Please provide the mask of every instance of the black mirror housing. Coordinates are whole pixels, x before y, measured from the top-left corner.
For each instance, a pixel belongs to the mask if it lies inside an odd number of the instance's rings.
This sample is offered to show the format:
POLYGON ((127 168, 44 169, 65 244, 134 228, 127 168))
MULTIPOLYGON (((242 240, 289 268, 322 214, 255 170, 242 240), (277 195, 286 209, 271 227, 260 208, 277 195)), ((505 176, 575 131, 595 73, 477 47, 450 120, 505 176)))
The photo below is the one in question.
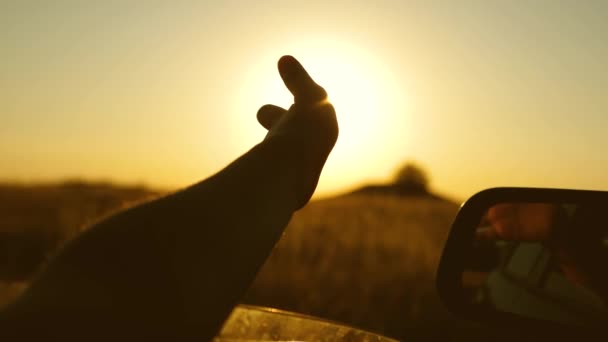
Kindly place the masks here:
POLYGON ((437 287, 440 298, 449 310, 459 316, 486 324, 510 333, 518 330, 521 336, 539 338, 568 338, 586 336, 605 336, 605 332, 597 335, 608 322, 608 196, 608 192, 575 190, 530 188, 494 188, 479 192, 463 204, 453 224, 441 258, 437 276, 437 287))

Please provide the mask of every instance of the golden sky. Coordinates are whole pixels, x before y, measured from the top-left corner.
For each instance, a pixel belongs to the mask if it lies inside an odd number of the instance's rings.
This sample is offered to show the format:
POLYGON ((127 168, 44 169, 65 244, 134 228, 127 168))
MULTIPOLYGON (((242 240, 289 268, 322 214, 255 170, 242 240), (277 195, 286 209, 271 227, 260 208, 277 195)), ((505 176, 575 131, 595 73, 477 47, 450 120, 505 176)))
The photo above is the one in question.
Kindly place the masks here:
POLYGON ((539 186, 608 189, 608 20, 608 2, 540 1, 471 1, 461 2, 359 1, 326 2, 282 0, 259 3, 251 1, 9 1, 0 3, 0 180, 43 181, 77 177, 141 183, 168 188, 182 187, 207 177, 263 139, 264 131, 254 119, 258 108, 267 102, 287 106, 291 100, 276 71, 276 61, 282 54, 293 54, 328 92, 337 109, 342 134, 322 176, 317 194, 322 196, 349 189, 366 181, 388 181, 400 163, 413 158, 430 171, 433 189, 463 199, 484 188, 496 186, 539 186))

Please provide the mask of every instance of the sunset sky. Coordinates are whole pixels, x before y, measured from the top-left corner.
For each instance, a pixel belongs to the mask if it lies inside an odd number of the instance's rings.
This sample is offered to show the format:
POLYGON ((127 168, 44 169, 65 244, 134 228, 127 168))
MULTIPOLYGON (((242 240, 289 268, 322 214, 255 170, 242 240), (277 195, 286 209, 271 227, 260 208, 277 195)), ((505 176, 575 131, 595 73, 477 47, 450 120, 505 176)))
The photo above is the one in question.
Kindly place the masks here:
POLYGON ((463 200, 482 188, 510 185, 608 189, 608 1, 429 1, 343 2, 281 0, 259 3, 251 1, 3 1, 0 6, 0 180, 27 182, 78 178, 145 184, 169 189, 188 185, 214 173, 264 138, 264 130, 255 120, 257 109, 268 102, 288 107, 291 99, 276 70, 276 60, 285 53, 297 57, 319 83, 326 88, 336 108, 341 128, 340 139, 324 170, 316 195, 325 196, 365 183, 388 181, 401 163, 413 159, 429 170, 434 190, 463 200))

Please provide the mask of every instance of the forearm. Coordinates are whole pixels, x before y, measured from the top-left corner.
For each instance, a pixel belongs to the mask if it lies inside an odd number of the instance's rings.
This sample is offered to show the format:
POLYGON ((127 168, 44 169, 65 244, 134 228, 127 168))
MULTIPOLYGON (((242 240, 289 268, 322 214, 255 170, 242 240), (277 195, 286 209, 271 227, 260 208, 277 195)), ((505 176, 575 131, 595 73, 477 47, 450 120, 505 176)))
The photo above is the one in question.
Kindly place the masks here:
POLYGON ((297 173, 301 168, 296 157, 277 142, 267 141, 258 145, 218 174, 185 190, 116 215, 94 226, 60 252, 13 309, 19 315, 29 311, 67 314, 93 311, 139 320, 142 326, 160 324, 173 325, 182 332, 190 333, 197 329, 201 338, 210 338, 246 289, 283 231, 297 205, 296 182, 297 173))
POLYGON ((299 174, 303 168, 301 157, 277 141, 265 141, 210 180, 189 189, 182 193, 186 201, 195 203, 204 200, 210 200, 208 216, 201 218, 202 222, 207 222, 212 229, 179 230, 183 235, 177 237, 177 251, 174 264, 179 276, 181 293, 186 294, 188 298, 185 302, 187 314, 191 327, 203 324, 217 325, 222 323, 211 320, 201 323, 201 317, 195 314, 203 307, 213 313, 221 320, 228 314, 252 282, 258 270, 262 265, 282 233, 298 204, 297 181, 304 177, 299 174), (205 241, 213 244, 203 254, 197 241, 205 241), (213 271, 201 273, 201 268, 213 271))

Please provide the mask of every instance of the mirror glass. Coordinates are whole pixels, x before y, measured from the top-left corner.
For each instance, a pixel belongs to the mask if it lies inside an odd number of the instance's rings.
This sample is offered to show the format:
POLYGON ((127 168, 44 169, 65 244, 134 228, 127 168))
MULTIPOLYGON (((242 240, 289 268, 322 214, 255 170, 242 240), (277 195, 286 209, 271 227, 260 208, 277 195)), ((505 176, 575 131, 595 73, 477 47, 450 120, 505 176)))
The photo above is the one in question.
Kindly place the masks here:
POLYGON ((509 312, 522 316, 576 326, 608 323, 608 205, 604 206, 570 203, 521 203, 500 203, 489 208, 481 218, 475 232, 471 253, 466 258, 465 270, 462 274, 462 286, 466 293, 466 300, 476 306, 484 306, 489 309, 509 312))

